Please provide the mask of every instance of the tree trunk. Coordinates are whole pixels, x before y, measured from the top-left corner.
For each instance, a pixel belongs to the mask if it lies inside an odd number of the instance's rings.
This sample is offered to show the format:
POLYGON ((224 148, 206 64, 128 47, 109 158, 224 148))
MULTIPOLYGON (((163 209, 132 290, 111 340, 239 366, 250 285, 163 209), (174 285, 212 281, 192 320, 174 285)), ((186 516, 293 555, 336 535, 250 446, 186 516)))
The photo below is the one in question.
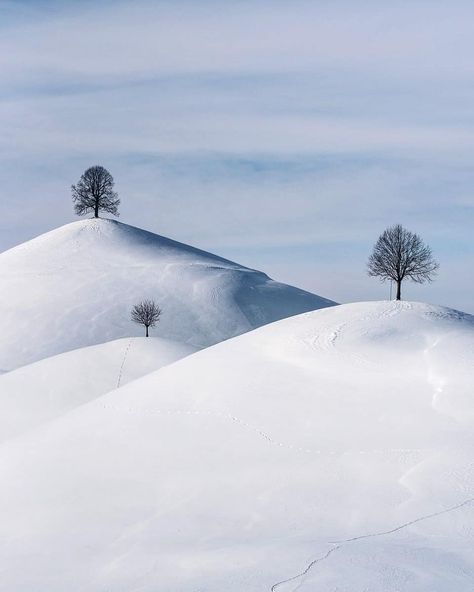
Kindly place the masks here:
POLYGON ((148 326, 146 326, 146 337, 149 337, 148 328, 148 326))
POLYGON ((397 285, 396 300, 401 300, 401 280, 399 280, 398 282, 397 280, 397 285))
POLYGON ((99 206, 97 203, 95 206, 94 214, 95 218, 98 218, 99 217, 98 213, 99 215, 99 206))

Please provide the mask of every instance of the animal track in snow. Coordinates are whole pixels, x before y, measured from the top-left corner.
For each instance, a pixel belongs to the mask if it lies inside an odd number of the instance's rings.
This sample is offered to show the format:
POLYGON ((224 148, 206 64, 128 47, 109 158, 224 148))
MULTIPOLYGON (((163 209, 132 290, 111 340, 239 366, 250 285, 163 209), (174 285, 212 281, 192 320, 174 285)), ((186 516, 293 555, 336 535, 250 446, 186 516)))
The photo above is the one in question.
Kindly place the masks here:
POLYGON ((126 347, 122 361, 119 372, 116 389, 117 388, 119 388, 121 383, 124 365, 130 349, 131 347, 132 342, 132 338, 131 337, 126 347))
POLYGON ((132 414, 140 415, 187 416, 197 416, 222 420, 229 421, 249 431, 254 433, 272 445, 277 447, 286 449, 301 453, 320 455, 340 455, 348 452, 352 452, 356 454, 391 454, 420 453, 424 451, 420 448, 398 448, 376 449, 364 449, 356 451, 349 451, 341 449, 334 450, 322 449, 312 449, 275 439, 262 429, 249 423, 242 419, 231 414, 214 411, 184 410, 168 410, 144 408, 123 407, 104 404, 102 408, 118 412, 123 411, 132 414))

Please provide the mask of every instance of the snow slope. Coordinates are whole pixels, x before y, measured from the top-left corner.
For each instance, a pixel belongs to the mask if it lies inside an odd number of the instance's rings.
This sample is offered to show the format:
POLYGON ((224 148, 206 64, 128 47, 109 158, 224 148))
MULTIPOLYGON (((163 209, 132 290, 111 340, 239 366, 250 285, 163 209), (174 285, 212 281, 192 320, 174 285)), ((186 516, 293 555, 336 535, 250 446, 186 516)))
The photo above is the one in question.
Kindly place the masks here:
POLYGON ((342 305, 285 319, 201 351, 101 397, 0 446, 0 524, 0 591, 157 592, 314 592, 318 590, 345 592, 473 592, 474 580, 474 317, 451 310, 417 303, 380 302, 342 305))
POLYGON ((64 353, 36 362, 0 376, 0 442, 17 435, 73 409, 131 381, 184 357, 196 351, 192 346, 157 337, 121 339, 64 353))
POLYGON ((334 304, 313 294, 270 280, 266 275, 188 246, 112 220, 102 219, 88 219, 69 224, 0 254, 0 369, 5 371, 65 351, 132 335, 142 335, 141 328, 129 322, 132 304, 145 298, 154 298, 163 309, 162 319, 157 330, 159 335, 201 348, 281 318, 334 304))

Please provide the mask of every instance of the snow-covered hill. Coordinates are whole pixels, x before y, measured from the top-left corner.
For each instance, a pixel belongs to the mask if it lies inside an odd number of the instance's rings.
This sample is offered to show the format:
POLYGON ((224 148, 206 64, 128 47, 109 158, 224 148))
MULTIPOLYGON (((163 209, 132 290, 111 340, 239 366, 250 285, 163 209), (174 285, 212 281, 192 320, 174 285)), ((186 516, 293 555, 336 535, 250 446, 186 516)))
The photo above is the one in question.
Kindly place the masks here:
POLYGON ((197 350, 192 346, 157 337, 151 338, 140 337, 121 339, 60 354, 17 369, 0 376, 0 442, 20 434, 112 390, 186 356, 197 350))
POLYGON ((0 446, 0 525, 0 590, 18 592, 79 590, 83 592, 113 591, 170 592, 313 592, 317 590, 405 592, 473 592, 474 583, 474 318, 451 310, 422 304, 381 302, 344 305, 289 318, 205 349, 103 396, 0 446))
POLYGON ((313 294, 270 280, 265 274, 241 266, 213 255, 113 220, 80 220, 62 227, 0 254, 0 369, 4 371, 62 352, 123 337, 142 334, 141 329, 130 322, 130 309, 133 304, 145 298, 154 298, 163 309, 162 319, 156 331, 159 335, 200 347, 212 344, 281 318, 335 304, 313 294))

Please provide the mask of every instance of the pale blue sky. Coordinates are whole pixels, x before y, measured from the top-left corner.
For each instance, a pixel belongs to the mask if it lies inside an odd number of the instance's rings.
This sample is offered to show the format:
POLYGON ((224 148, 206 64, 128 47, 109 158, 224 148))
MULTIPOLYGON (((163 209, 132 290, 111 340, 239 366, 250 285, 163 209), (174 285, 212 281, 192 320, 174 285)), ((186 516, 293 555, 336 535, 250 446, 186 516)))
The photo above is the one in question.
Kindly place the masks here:
POLYGON ((428 286, 405 285, 405 297, 448 305, 474 313, 473 248, 474 180, 474 7, 471 2, 267 1, 147 1, 122 2, 47 1, 0 1, 0 250, 74 219, 69 188, 88 165, 103 164, 113 173, 122 201, 121 220, 194 245, 263 270, 276 279, 286 281, 341 302, 388 297, 388 287, 366 276, 365 265, 374 240, 387 225, 399 222, 422 235, 441 263, 438 281, 428 286))

